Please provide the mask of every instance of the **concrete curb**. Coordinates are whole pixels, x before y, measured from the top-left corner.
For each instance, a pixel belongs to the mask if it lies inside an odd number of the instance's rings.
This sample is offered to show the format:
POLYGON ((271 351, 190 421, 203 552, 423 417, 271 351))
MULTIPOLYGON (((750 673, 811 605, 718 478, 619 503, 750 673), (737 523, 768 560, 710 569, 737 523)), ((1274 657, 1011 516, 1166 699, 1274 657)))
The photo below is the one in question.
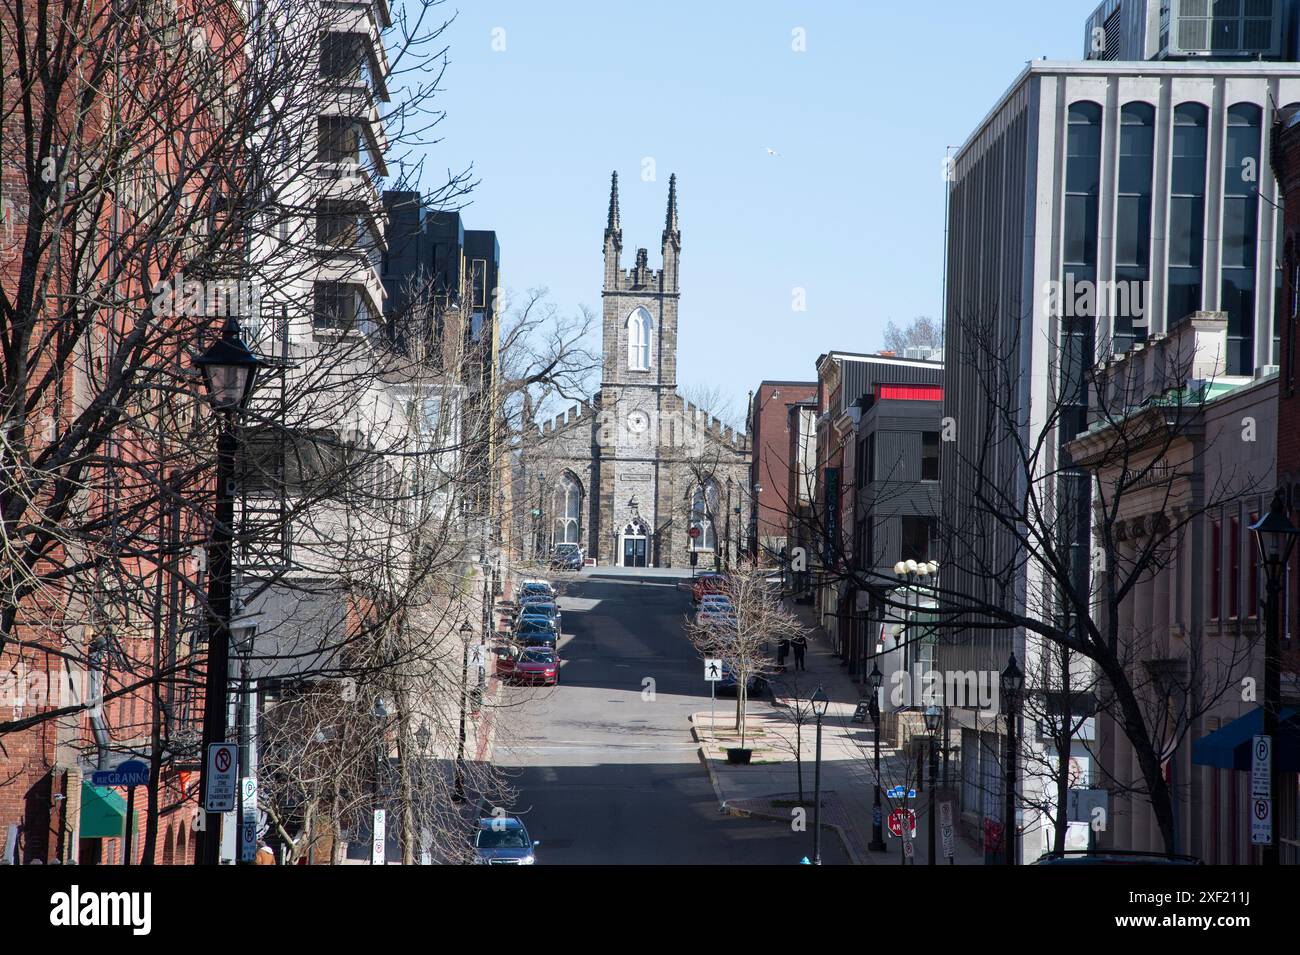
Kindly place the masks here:
MULTIPOLYGON (((697 744, 697 754, 704 766, 719 805, 719 813, 742 818, 749 817, 788 822, 789 816, 778 813, 731 806, 724 797, 716 772, 712 765, 712 761, 705 752, 705 744, 701 737, 693 718, 690 719, 692 737, 697 744)), ((824 821, 823 826, 833 831, 842 845, 852 865, 864 865, 848 836, 838 824, 824 821)))

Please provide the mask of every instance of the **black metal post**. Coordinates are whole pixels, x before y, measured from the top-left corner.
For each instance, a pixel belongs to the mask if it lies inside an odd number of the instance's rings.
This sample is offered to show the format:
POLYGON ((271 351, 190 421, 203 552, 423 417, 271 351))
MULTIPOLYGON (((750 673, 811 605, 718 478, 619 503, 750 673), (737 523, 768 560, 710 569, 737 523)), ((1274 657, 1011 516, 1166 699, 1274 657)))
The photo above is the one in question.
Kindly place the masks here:
POLYGON ((468 657, 468 639, 462 634, 463 653, 462 658, 460 697, 459 734, 455 773, 454 799, 459 803, 465 799, 464 787, 464 754, 466 738, 466 708, 468 657))
POLYGON ((1015 865, 1016 825, 1016 793, 1018 736, 1017 727, 1019 708, 1012 702, 1008 707, 1007 720, 1007 767, 1005 785, 1004 834, 1005 865, 1015 865))
POLYGON ((1281 705, 1280 626, 1281 592, 1286 569, 1284 565, 1276 570, 1270 568, 1267 577, 1265 659, 1263 697, 1263 735, 1268 736, 1273 747, 1270 769, 1270 799, 1274 830, 1270 842, 1262 846, 1261 861, 1262 865, 1280 865, 1279 803, 1280 789, 1277 731, 1278 717, 1281 705))
POLYGON ((239 747, 239 788, 237 796, 237 814, 236 865, 252 865, 254 860, 244 860, 242 851, 243 829, 245 822, 244 781, 250 774, 251 761, 249 727, 249 706, 250 666, 248 653, 241 652, 240 669, 240 694, 237 708, 238 720, 237 736, 239 747))
POLYGON ((820 853, 821 837, 820 818, 821 796, 821 764, 822 742, 822 717, 819 712, 816 721, 816 743, 813 827, 814 831, 813 846, 813 865, 822 865, 820 853))
POLYGON ((874 690, 870 708, 874 729, 873 737, 875 785, 872 828, 872 837, 869 847, 871 851, 887 851, 883 836, 883 811, 881 795, 882 785, 880 770, 880 721, 881 713, 877 697, 878 691, 874 690))
MULTIPOLYGON (((208 639, 204 707, 200 805, 205 807, 209 782, 206 761, 210 745, 226 742, 231 600, 231 547, 234 518, 235 481, 234 468, 237 440, 233 415, 224 413, 217 448, 217 483, 213 525, 208 554, 208 639)), ((199 844, 195 857, 199 865, 219 865, 221 838, 221 813, 207 813, 204 829, 198 834, 199 844)))
POLYGON ((931 733, 929 744, 929 772, 928 815, 928 848, 929 852, 928 865, 936 865, 936 805, 938 793, 937 784, 938 767, 936 737, 931 733))

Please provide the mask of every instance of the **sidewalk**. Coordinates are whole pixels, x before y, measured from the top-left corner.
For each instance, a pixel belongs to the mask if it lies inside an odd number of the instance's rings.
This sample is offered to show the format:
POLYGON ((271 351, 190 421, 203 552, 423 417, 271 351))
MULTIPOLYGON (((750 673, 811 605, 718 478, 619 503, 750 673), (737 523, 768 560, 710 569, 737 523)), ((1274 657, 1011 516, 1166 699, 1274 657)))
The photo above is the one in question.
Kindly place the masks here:
MULTIPOLYGON (((902 841, 885 834, 886 852, 870 852, 875 784, 873 769, 873 728, 869 719, 865 724, 851 721, 862 692, 831 651, 827 633, 814 625, 810 608, 794 607, 810 633, 805 671, 789 669, 773 677, 773 703, 750 700, 746 745, 754 749, 751 766, 728 766, 724 750, 740 745, 734 730, 735 700, 718 700, 716 734, 707 710, 692 716, 694 736, 723 810, 735 815, 752 815, 789 820, 799 797, 794 752, 796 737, 801 736, 805 804, 811 816, 816 737, 815 721, 808 715, 799 734, 792 718, 795 700, 802 707, 820 684, 831 700, 822 728, 822 821, 838 833, 855 864, 900 864, 902 841)), ((900 784, 919 791, 914 768, 900 750, 881 745, 881 772, 886 790, 900 784)), ((906 804, 918 814, 914 848, 916 864, 928 863, 927 797, 923 790, 906 804)), ((957 836, 954 840, 955 864, 983 864, 982 853, 957 836)), ((882 798, 884 814, 904 803, 882 798)), ((939 865, 948 862, 942 855, 942 840, 938 840, 939 865)))

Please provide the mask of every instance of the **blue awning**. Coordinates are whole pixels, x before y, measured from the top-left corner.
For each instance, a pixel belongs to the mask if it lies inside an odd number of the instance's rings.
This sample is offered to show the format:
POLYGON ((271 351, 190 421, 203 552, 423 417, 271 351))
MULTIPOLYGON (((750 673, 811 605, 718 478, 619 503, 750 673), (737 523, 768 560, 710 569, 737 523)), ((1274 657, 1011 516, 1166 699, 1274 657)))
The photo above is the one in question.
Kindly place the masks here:
MULTIPOLYGON (((1246 772, 1252 769, 1252 737, 1263 733, 1263 709, 1258 707, 1241 717, 1200 739, 1193 742, 1192 759, 1193 764, 1246 772)), ((1279 773, 1300 773, 1300 714, 1294 709, 1282 709, 1273 749, 1273 759, 1279 773)))

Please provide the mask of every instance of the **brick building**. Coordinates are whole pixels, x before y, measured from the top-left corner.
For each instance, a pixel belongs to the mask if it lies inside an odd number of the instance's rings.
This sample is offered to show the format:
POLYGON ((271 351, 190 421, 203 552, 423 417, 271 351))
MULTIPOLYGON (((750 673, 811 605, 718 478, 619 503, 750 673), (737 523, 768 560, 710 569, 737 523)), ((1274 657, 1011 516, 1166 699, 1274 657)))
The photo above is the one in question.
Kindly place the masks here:
POLYGON ((755 528, 757 556, 762 563, 771 566, 788 543, 788 518, 791 502, 788 491, 791 456, 790 412, 794 406, 816 398, 817 382, 763 381, 753 396, 749 414, 753 448, 750 481, 753 495, 751 523, 755 528))

